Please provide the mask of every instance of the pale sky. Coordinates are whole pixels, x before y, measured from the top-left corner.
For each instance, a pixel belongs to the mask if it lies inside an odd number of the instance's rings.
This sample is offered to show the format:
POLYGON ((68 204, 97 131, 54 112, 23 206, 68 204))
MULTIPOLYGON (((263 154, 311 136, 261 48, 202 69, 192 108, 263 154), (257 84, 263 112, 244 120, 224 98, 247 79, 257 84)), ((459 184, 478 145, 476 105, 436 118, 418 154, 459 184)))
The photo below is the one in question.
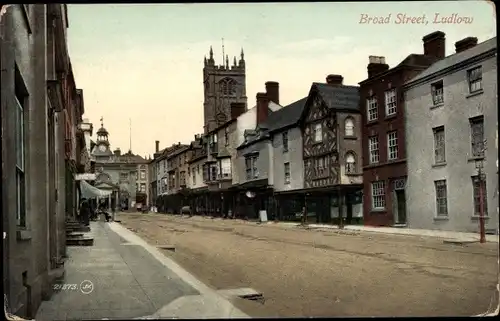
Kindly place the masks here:
POLYGON ((422 36, 438 30, 446 33, 447 54, 454 53, 454 43, 468 36, 475 36, 482 42, 496 35, 495 7, 485 1, 429 2, 280 3, 232 4, 118 4, 69 5, 69 49, 77 86, 84 90, 85 115, 94 125, 94 136, 100 125, 99 118, 103 116, 113 149, 119 146, 123 152, 129 150, 129 118, 132 118, 132 151, 142 156, 152 154, 156 140, 160 140, 160 149, 178 142, 189 143, 195 134, 203 132, 203 59, 212 44, 216 63, 222 63, 222 37, 231 62, 234 55, 238 56, 243 46, 246 61, 248 108, 254 107, 256 93, 264 90, 265 81, 278 81, 280 85, 280 103, 284 106, 306 96, 312 82, 324 82, 327 74, 342 74, 346 85, 355 85, 367 77, 368 55, 384 56, 391 69, 410 53, 423 53, 422 36), (455 14, 473 19, 470 24, 434 24, 435 13, 445 17, 455 14), (386 24, 360 24, 361 14, 386 17, 391 13, 390 22, 386 24), (398 14, 417 17, 426 15, 427 24, 396 24, 398 14))

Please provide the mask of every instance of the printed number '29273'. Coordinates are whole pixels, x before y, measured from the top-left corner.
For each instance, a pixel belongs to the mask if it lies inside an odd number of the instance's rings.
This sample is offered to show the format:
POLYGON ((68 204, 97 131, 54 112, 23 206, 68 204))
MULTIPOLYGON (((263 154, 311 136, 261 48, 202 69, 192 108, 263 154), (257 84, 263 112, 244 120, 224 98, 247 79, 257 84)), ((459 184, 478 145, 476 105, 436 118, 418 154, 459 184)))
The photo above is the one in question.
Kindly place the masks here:
POLYGON ((76 290, 78 289, 78 285, 76 284, 54 284, 53 287, 54 290, 76 290))

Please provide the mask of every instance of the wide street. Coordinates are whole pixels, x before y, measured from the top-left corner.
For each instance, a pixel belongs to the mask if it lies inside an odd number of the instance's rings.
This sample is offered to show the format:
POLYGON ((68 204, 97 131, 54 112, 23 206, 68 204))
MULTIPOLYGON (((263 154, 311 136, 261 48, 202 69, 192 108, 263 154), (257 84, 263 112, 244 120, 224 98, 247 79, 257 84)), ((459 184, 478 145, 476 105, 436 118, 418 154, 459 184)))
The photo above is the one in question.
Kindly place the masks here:
POLYGON ((234 300, 235 306, 252 317, 275 316, 283 317, 306 316, 469 316, 486 312, 490 305, 495 306, 495 288, 498 282, 497 265, 498 243, 456 245, 443 243, 441 239, 362 232, 341 232, 333 230, 309 230, 299 227, 273 223, 259 224, 252 222, 157 214, 135 214, 119 213, 116 218, 125 227, 136 233, 150 244, 174 246, 176 251, 164 250, 166 254, 207 285, 218 290, 237 288, 251 288, 263 294, 264 299, 258 302, 241 299, 234 300))

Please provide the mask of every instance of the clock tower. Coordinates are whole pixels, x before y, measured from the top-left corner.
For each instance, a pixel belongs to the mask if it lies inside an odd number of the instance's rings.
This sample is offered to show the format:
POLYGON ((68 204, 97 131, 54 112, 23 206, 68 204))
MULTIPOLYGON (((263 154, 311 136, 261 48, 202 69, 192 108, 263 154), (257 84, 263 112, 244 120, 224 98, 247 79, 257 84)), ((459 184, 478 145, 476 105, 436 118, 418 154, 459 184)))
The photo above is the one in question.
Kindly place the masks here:
POLYGON ((103 123, 103 119, 101 116, 101 126, 97 132, 97 137, 95 149, 94 148, 93 154, 98 157, 101 156, 109 156, 113 155, 112 151, 111 151, 109 142, 108 138, 109 134, 107 130, 104 128, 103 123))

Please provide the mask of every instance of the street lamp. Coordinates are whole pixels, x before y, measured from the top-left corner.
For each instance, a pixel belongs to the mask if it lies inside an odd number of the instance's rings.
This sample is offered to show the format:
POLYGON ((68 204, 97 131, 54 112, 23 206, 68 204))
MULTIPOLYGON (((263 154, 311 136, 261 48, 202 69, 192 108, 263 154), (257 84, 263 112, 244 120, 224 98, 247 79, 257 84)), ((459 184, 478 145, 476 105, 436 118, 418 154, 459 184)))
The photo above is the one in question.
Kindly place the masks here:
POLYGON ((479 204, 480 210, 479 208, 480 214, 479 220, 480 228, 480 243, 486 243, 485 232, 484 207, 484 196, 483 183, 485 180, 485 175, 483 172, 483 159, 479 159, 475 161, 475 166, 478 171, 479 195, 479 204))

